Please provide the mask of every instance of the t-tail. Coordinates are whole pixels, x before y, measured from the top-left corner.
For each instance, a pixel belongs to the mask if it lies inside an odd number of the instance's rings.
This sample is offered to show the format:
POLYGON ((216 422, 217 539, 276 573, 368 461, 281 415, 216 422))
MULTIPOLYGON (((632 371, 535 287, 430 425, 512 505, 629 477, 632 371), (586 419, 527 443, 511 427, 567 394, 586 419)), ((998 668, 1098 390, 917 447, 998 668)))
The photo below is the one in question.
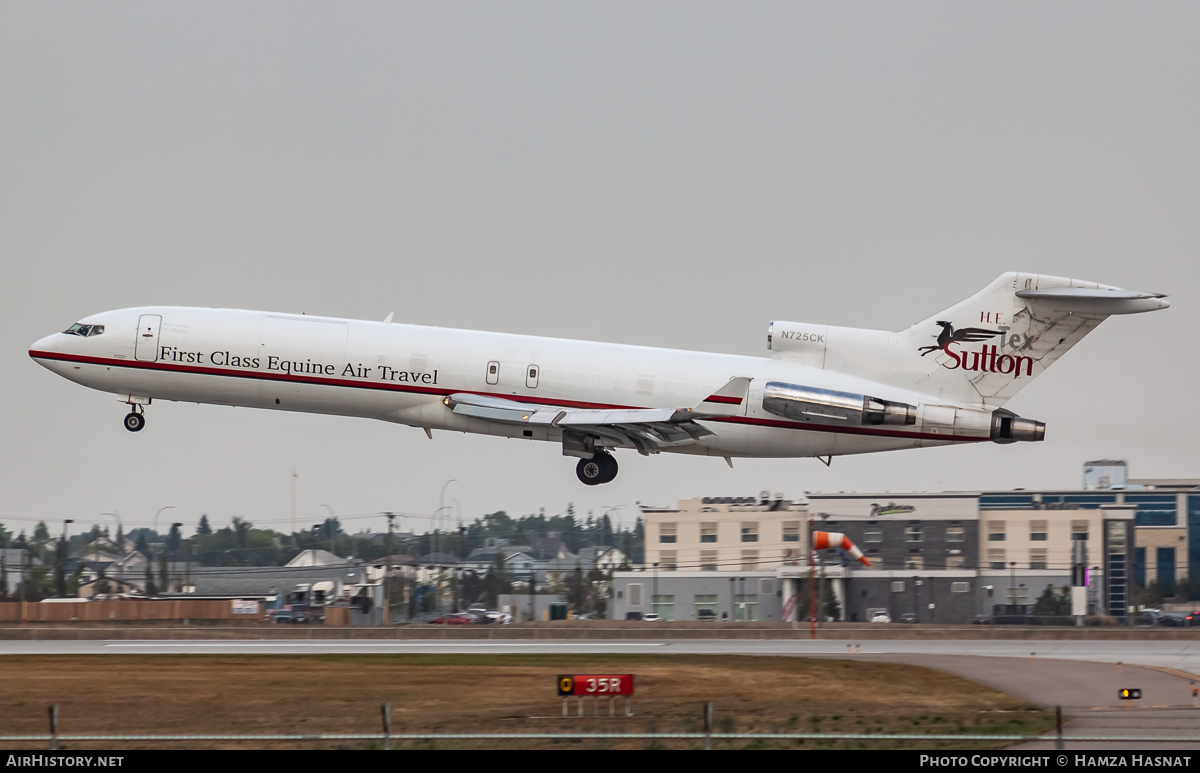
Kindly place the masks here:
MULTIPOLYGON (((1162 294, 1132 291, 1092 282, 1036 274, 1006 273, 971 297, 898 333, 773 321, 767 342, 775 357, 859 377, 924 395, 948 406, 972 406, 994 412, 1000 422, 1008 412, 997 410, 1109 316, 1159 310, 1170 306, 1162 294)), ((1041 428, 1025 428, 1027 437, 1010 435, 1016 425, 993 427, 993 439, 1040 439, 1041 428)), ((934 415, 936 407, 929 407, 921 422, 934 415)))
POLYGON ((983 403, 997 407, 1005 403, 1109 316, 1153 311, 1170 306, 1162 294, 1131 291, 1092 282, 1042 275, 1010 273, 1002 276, 972 297, 896 335, 895 347, 918 353, 927 366, 913 384, 918 391, 938 394, 949 400, 983 403))

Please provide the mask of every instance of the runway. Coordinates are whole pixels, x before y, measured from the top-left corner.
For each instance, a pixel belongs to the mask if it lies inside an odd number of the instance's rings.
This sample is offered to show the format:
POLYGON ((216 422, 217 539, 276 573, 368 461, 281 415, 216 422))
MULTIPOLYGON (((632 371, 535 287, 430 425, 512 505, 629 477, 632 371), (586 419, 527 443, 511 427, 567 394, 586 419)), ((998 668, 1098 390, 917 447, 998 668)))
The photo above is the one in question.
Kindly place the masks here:
POLYGON ((528 653, 625 653, 832 656, 962 656, 1006 658, 1035 661, 1047 659, 1147 666, 1200 676, 1200 641, 1069 641, 1023 640, 996 641, 968 640, 757 640, 702 639, 608 640, 369 640, 355 639, 284 640, 228 639, 145 640, 76 640, 0 641, 0 655, 71 654, 202 654, 443 653, 517 654, 528 653))

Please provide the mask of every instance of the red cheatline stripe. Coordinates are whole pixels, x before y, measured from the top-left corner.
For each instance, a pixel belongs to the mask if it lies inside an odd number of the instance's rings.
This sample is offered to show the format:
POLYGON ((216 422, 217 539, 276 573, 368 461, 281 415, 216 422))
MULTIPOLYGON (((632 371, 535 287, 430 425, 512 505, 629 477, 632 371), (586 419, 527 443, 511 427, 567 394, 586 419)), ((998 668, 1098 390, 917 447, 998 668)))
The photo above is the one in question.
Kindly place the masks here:
MULTIPOLYGON (((64 353, 29 350, 30 358, 164 372, 297 383, 334 387, 366 389, 443 396, 451 394, 470 394, 498 398, 518 402, 567 408, 644 410, 644 407, 546 398, 539 396, 516 395, 404 384, 360 381, 319 376, 279 373, 268 373, 189 365, 96 357, 64 353)), ((772 419, 740 416, 706 417, 697 420, 816 432, 883 437, 936 440, 946 442, 986 442, 989 437, 961 436, 861 427, 834 427, 772 419)))
POLYGON ((713 394, 703 401, 706 402, 740 405, 743 401, 743 398, 739 397, 722 396, 713 394))

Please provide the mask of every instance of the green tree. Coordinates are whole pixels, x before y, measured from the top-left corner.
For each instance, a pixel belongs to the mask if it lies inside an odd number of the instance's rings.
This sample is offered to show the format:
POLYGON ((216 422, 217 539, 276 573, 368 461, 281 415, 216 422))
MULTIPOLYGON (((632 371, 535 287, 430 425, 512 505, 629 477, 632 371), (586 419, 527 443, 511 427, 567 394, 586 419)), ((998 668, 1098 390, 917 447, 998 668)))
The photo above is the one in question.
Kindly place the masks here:
POLYGON ((486 582, 486 590, 485 594, 486 604, 490 609, 495 609, 498 605, 498 597, 511 592, 511 582, 507 575, 503 551, 497 551, 495 562, 489 571, 486 582))
POLYGON ((152 598, 158 595, 158 589, 155 583, 152 570, 151 562, 147 561, 144 580, 145 580, 145 597, 152 598))
POLYGON ((574 569, 567 579, 567 599, 569 606, 578 613, 587 612, 588 587, 585 582, 581 566, 577 562, 574 569))
POLYGON ((159 561, 159 584, 160 592, 170 592, 170 587, 168 569, 168 559, 165 551, 160 553, 158 557, 159 561))
POLYGON ((68 597, 78 597, 80 588, 83 581, 84 564, 81 560, 77 565, 71 576, 66 583, 66 589, 68 597))
POLYGON ((249 547, 249 535, 252 525, 252 523, 236 515, 232 519, 232 528, 235 538, 236 546, 243 548, 249 547))
POLYGON ((66 564, 68 548, 66 540, 60 537, 55 552, 55 557, 53 575, 55 590, 55 595, 60 598, 66 597, 67 593, 66 582, 66 564))
POLYGON ((1150 581, 1138 594, 1138 601, 1140 605, 1144 607, 1157 608, 1161 607, 1163 603, 1163 592, 1156 581, 1150 581))
POLYGON ((102 566, 99 570, 96 584, 94 590, 95 594, 102 594, 106 595, 112 593, 112 586, 106 575, 104 568, 102 566))
POLYGON ((1060 616, 1069 614, 1069 595, 1060 595, 1053 585, 1047 585, 1045 589, 1034 604, 1033 614, 1040 616, 1060 616))
POLYGON ((600 569, 594 567, 588 572, 589 589, 592 601, 591 607, 599 617, 606 618, 608 614, 608 590, 612 585, 612 574, 610 570, 607 575, 600 569))
POLYGON ((169 556, 177 556, 180 550, 182 539, 181 531, 177 524, 172 524, 165 543, 165 548, 169 556))

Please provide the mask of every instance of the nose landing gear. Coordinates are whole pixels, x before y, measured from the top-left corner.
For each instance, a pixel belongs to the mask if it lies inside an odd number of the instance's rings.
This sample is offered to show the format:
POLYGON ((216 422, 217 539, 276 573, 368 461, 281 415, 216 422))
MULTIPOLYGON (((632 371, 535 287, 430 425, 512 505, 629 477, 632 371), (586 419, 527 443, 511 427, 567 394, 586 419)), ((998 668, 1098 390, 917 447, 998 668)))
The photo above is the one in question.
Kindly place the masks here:
POLYGON ((617 476, 618 466, 614 457, 605 452, 597 451, 591 459, 580 459, 577 465, 576 473, 580 481, 587 485, 597 485, 610 482, 617 476))

